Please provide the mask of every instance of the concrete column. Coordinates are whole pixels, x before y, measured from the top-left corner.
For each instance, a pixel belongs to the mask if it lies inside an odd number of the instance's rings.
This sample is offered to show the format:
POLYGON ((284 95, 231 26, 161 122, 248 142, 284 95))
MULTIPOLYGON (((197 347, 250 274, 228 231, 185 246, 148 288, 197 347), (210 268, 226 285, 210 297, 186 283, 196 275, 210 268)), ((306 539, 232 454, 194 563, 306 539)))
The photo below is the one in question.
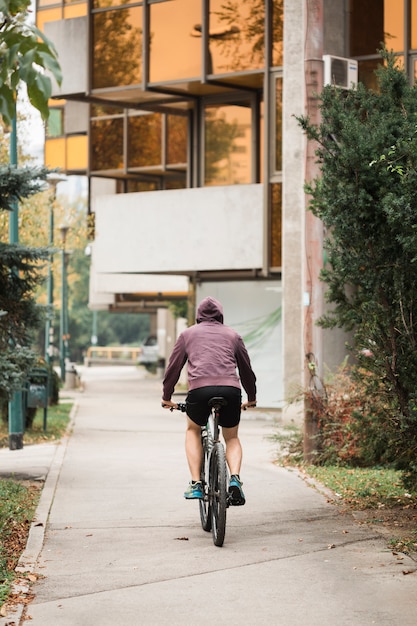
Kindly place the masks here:
POLYGON ((283 117, 283 207, 282 261, 283 269, 282 275, 283 295, 283 376, 284 400, 286 400, 298 389, 303 386, 304 355, 303 336, 303 302, 304 286, 303 267, 305 251, 304 231, 305 221, 305 199, 304 195, 305 153, 306 140, 294 116, 304 114, 305 81, 304 66, 304 1, 284 0, 285 25, 284 32, 283 117))

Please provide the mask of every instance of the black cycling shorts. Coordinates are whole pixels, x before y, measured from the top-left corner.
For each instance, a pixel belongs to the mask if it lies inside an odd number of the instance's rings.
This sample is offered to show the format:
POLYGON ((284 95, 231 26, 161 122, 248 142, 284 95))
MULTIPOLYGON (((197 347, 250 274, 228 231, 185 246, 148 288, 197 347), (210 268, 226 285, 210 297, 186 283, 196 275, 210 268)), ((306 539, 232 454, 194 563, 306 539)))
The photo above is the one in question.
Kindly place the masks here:
POLYGON ((230 428, 234 427, 239 424, 241 411, 241 391, 239 388, 230 386, 208 386, 195 389, 189 391, 186 400, 186 412, 189 418, 198 425, 203 426, 206 424, 211 410, 207 403, 211 398, 221 396, 227 400, 227 405, 221 407, 219 421, 219 425, 223 427, 230 428))

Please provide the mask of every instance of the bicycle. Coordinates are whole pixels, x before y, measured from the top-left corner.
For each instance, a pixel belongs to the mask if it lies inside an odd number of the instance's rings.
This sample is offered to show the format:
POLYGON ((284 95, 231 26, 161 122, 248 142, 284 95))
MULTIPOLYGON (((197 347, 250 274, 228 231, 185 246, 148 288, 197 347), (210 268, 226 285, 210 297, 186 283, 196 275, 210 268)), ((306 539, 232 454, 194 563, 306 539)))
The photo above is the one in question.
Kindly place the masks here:
MULTIPOLYGON (((227 405, 227 400, 221 396, 211 398, 208 403, 211 411, 207 424, 201 428, 201 435, 203 451, 203 459, 200 474, 201 481, 203 486, 203 498, 199 500, 201 526, 207 533, 211 531, 214 545, 221 547, 224 542, 226 526, 226 512, 230 502, 230 497, 228 491, 228 475, 224 445, 220 440, 219 418, 221 407, 227 405)), ((178 410, 186 412, 186 403, 177 403, 178 410)))

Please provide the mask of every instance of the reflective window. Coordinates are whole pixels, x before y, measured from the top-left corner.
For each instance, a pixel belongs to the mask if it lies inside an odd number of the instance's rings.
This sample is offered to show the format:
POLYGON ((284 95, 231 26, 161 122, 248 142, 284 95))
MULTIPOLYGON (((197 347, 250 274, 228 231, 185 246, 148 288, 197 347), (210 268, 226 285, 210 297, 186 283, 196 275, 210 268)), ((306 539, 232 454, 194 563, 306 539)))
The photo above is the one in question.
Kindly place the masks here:
POLYGON ((64 112, 62 108, 51 108, 49 113, 49 117, 46 124, 46 137, 58 137, 64 134, 63 124, 63 120, 64 112))
POLYGON ((73 18, 87 15, 87 3, 85 2, 81 3, 77 3, 64 6, 64 19, 69 19, 73 18))
POLYGON ((135 192, 154 191, 159 189, 159 186, 154 182, 140 181, 128 179, 127 182, 127 192, 130 193, 135 192))
POLYGON ((270 266, 274 268, 282 267, 282 247, 281 243, 282 231, 282 183, 276 183, 271 185, 271 212, 270 235, 270 266))
POLYGON ((52 168, 59 168, 65 170, 66 168, 66 143, 65 138, 58 138, 54 139, 48 139, 45 143, 45 149, 44 162, 47 167, 52 168))
POLYGON ((264 27, 265 11, 264 0, 240 0, 240 2, 224 2, 224 0, 210 0, 209 33, 210 66, 207 73, 224 73, 248 70, 261 69, 264 65, 264 27))
POLYGON ((275 82, 275 137, 274 152, 275 156, 274 163, 275 171, 279 171, 282 170, 282 78, 277 78, 275 82))
POLYGON ((144 4, 139 0, 93 0, 93 7, 94 9, 99 8, 107 8, 112 6, 127 5, 135 3, 133 4, 144 4))
POLYGON ((161 114, 150 114, 148 115, 141 115, 128 118, 128 167, 142 167, 160 165, 162 161, 161 150, 161 114))
MULTIPOLYGON (((208 73, 224 73, 248 70, 263 69, 265 61, 265 43, 264 34, 265 0, 240 0, 240 2, 224 2, 224 0, 210 0, 209 29, 209 64, 208 73)), ((273 65, 282 65, 283 37, 283 0, 273 0, 272 15, 272 49, 273 65)))
POLYGON ((167 164, 171 165, 176 164, 182 164, 187 162, 187 124, 188 120, 185 116, 167 115, 167 154, 166 156, 167 164))
POLYGON ((185 177, 181 178, 183 179, 165 179, 165 184, 164 188, 167 190, 182 189, 186 188, 186 184, 185 177))
POLYGON ((375 54, 381 47, 381 42, 384 42, 388 49, 397 52, 404 51, 404 4, 402 0, 369 0, 365 3, 361 0, 351 0, 350 31, 351 35, 350 46, 350 55, 357 56, 375 54))
POLYGON ((194 25, 201 22, 201 0, 172 0, 168 2, 163 2, 150 5, 150 82, 158 82, 197 77, 201 76, 201 38, 193 36, 194 25))
POLYGON ((273 32, 272 37, 273 41, 272 58, 272 64, 275 66, 283 66, 283 42, 284 20, 284 13, 283 0, 273 0, 273 32))
POLYGON ((251 147, 252 141, 251 118, 251 109, 247 107, 232 105, 208 106, 205 110, 205 172, 204 179, 205 185, 222 185, 243 184, 251 182, 251 147))
POLYGON ((62 19, 62 13, 61 8, 53 8, 51 9, 43 10, 37 12, 36 21, 37 27, 42 31, 44 30, 44 26, 47 22, 56 21, 62 19))
POLYGON ((411 48, 415 50, 416 48, 417 50, 417 0, 411 0, 411 48))
POLYGON ((38 0, 38 7, 41 8, 52 5, 61 5, 61 4, 60 0, 38 0))
POLYGON ((94 171, 114 169, 123 169, 123 118, 116 118, 114 119, 105 119, 92 121, 91 126, 91 140, 92 162, 91 169, 94 171))
POLYGON ((91 117, 97 117, 117 115, 123 115, 125 109, 118 107, 107 106, 104 104, 99 104, 95 103, 91 105, 91 117))
POLYGON ((140 83, 142 79, 142 11, 140 7, 126 9, 117 9, 95 13, 93 17, 93 88, 97 89, 101 88, 116 87, 140 83))
POLYGON ((378 88, 378 84, 375 72, 377 68, 381 63, 381 59, 370 59, 372 60, 358 61, 358 78, 359 82, 363 83, 367 88, 377 90, 378 88))
POLYGON ((67 136, 67 168, 70 170, 86 170, 88 163, 88 143, 86 135, 67 136))

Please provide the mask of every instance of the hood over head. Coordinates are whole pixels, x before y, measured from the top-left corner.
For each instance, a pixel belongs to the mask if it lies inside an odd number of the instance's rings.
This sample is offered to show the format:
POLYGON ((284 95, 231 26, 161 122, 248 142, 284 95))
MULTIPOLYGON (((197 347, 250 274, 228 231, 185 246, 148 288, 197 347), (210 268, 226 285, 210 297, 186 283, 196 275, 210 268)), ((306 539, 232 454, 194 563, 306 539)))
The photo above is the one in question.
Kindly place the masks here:
POLYGON ((215 321, 223 323, 223 308, 220 302, 214 298, 208 297, 202 300, 198 307, 196 321, 197 319, 197 323, 211 321, 215 321))

